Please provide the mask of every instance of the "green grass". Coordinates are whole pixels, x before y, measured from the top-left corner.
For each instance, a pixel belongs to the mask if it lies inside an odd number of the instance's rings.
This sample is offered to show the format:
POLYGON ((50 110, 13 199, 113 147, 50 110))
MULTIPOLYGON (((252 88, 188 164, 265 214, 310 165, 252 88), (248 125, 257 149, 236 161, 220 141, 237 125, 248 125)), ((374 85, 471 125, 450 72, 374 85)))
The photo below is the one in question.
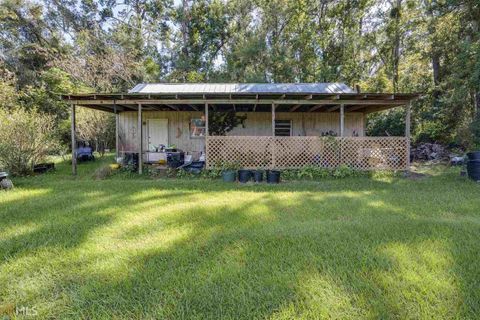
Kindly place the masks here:
POLYGON ((334 318, 339 319, 378 318, 442 319, 480 317, 480 186, 460 177, 455 169, 429 169, 430 177, 415 180, 393 177, 330 179, 320 181, 284 183, 280 185, 242 185, 203 180, 152 180, 142 177, 128 179, 123 175, 100 181, 92 180, 92 171, 103 162, 98 160, 96 164, 81 164, 78 178, 70 177, 68 164, 59 164, 57 172, 41 176, 14 179, 16 190, 0 193, 0 298, 3 309, 34 308, 40 318, 131 319, 221 318, 248 319, 334 318))

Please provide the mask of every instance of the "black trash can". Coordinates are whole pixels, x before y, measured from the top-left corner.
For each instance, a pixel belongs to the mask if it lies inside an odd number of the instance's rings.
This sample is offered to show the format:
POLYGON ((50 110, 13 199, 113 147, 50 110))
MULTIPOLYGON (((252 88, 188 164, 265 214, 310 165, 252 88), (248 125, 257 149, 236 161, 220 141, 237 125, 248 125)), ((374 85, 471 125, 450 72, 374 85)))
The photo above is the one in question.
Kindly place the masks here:
POLYGON ((471 152, 467 153, 467 156, 469 160, 480 160, 480 151, 473 151, 475 152, 471 152))
POLYGON ((469 178, 475 181, 480 181, 480 159, 476 160, 469 160, 467 163, 467 173, 469 178))
POLYGON ((264 171, 262 170, 256 170, 254 171, 253 172, 253 177, 255 182, 257 183, 261 183, 263 181, 264 171))
POLYGON ((244 183, 249 182, 252 176, 252 172, 249 170, 238 170, 238 179, 240 183, 244 183))
POLYGON ((272 170, 268 170, 266 176, 267 174, 267 183, 270 183, 275 184, 280 182, 280 171, 272 170))

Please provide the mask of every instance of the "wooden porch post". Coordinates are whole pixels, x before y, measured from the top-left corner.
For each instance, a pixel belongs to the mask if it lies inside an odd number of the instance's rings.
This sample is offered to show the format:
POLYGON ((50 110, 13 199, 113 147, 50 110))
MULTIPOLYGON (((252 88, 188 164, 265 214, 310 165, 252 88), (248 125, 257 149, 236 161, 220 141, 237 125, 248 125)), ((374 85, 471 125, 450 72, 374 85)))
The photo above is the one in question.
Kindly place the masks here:
POLYGON ((209 122, 208 117, 209 119, 208 110, 208 103, 205 103, 205 167, 208 168, 208 146, 209 128, 209 122))
POLYGON ((344 129, 344 104, 341 104, 340 109, 340 136, 343 137, 344 137, 345 134, 344 129))
POLYGON ((407 158, 406 160, 406 164, 407 170, 410 170, 410 151, 411 145, 410 147, 411 141, 411 131, 410 133, 411 129, 410 130, 411 124, 411 103, 410 101, 406 108, 405 131, 406 143, 406 149, 407 147, 406 154, 407 158))
POLYGON ((73 175, 77 175, 77 168, 76 147, 76 106, 73 104, 71 104, 71 134, 72 154, 72 173, 73 175))
POLYGON ((116 150, 115 154, 116 160, 115 158, 115 162, 119 156, 119 115, 118 113, 116 104, 114 105, 115 121, 115 150, 116 150))
POLYGON ((275 111, 276 107, 275 104, 272 103, 271 109, 272 121, 272 136, 275 136, 275 111))
POLYGON ((138 103, 138 113, 137 111, 138 117, 137 129, 138 141, 138 146, 139 150, 138 157, 138 173, 142 175, 143 169, 143 140, 142 115, 142 105, 138 103))
POLYGON ((276 149, 275 130, 275 113, 276 105, 272 103, 271 109, 272 117, 272 160, 271 165, 272 169, 275 169, 276 165, 276 149))

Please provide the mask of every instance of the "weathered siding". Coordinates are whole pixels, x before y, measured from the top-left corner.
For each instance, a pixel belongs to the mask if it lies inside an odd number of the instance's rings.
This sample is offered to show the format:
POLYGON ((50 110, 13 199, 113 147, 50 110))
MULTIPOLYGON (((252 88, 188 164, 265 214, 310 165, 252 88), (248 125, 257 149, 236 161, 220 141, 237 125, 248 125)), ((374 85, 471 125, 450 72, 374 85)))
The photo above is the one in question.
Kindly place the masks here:
MULTIPOLYGON (((146 123, 147 119, 168 119, 169 133, 169 143, 174 144, 179 148, 188 151, 203 151, 205 143, 203 138, 190 138, 189 123, 192 118, 200 118, 203 113, 199 112, 148 111, 143 112, 143 147, 145 151, 147 147, 147 128, 146 123)), ((319 136, 322 132, 326 132, 331 130, 339 134, 339 113, 276 113, 276 119, 281 120, 292 120, 292 130, 294 136, 319 136)), ((269 136, 272 134, 271 121, 271 113, 267 112, 257 112, 253 113, 247 113, 247 118, 245 122, 245 129, 240 126, 231 131, 228 135, 247 136, 269 136)), ((124 151, 137 151, 137 112, 122 112, 120 116, 119 132, 121 149, 124 151)), ((362 113, 345 113, 345 136, 352 136, 354 131, 360 136, 364 136, 364 117, 362 113)))

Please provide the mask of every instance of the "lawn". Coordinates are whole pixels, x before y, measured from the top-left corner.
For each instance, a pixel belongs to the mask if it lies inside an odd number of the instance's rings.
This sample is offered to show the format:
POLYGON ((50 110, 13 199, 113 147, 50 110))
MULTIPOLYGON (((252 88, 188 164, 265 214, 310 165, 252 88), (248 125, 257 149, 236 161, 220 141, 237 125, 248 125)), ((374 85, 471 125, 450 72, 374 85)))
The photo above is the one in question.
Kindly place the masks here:
POLYGON ((92 179, 92 172, 102 161, 95 164, 81 165, 78 178, 71 177, 67 164, 59 164, 57 172, 35 177, 15 179, 16 190, 0 193, 0 295, 2 312, 29 310, 41 318, 130 319, 224 318, 237 319, 267 318, 271 319, 312 318, 356 319, 361 318, 404 318, 417 319, 476 318, 480 313, 480 186, 459 176, 457 169, 428 169, 429 177, 414 180, 397 177, 364 177, 283 183, 279 185, 242 185, 204 180, 149 179, 145 177, 115 177, 100 181, 92 179))

